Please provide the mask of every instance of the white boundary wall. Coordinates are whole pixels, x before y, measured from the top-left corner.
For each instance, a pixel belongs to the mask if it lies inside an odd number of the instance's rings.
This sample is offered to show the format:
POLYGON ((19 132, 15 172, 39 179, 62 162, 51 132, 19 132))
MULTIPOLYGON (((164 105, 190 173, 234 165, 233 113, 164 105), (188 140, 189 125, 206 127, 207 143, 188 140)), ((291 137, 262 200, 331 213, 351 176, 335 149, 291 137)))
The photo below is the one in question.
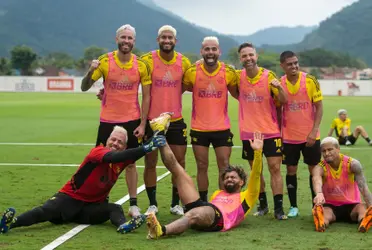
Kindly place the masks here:
MULTIPOLYGON (((0 91, 7 92, 82 92, 80 88, 82 77, 39 77, 5 76, 0 76, 0 91)), ((339 94, 340 91, 342 95, 369 96, 372 96, 372 80, 319 80, 323 94, 329 96, 335 96, 339 94), (349 88, 349 86, 354 84, 360 88, 349 88)), ((97 81, 94 85, 88 92, 97 93, 102 86, 102 81, 97 81)))

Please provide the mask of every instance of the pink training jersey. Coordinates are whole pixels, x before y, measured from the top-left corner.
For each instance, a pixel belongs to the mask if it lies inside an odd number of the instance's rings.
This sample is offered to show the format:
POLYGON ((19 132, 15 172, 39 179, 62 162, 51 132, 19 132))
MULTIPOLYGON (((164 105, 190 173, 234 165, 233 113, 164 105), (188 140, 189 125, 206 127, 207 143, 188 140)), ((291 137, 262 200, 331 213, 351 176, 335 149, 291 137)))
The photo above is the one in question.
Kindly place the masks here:
POLYGON ((159 116, 162 112, 173 112, 172 120, 182 118, 182 79, 183 75, 182 62, 182 54, 177 53, 176 63, 169 65, 162 62, 157 52, 158 51, 152 51, 153 64, 152 81, 151 93, 150 108, 148 117, 150 120, 154 118, 159 116))
POLYGON ((226 231, 232 228, 237 226, 243 221, 245 217, 245 213, 242 206, 241 195, 241 193, 228 193, 225 191, 221 190, 211 201, 211 203, 217 207, 220 211, 222 213, 224 225, 223 229, 220 231, 226 231))
POLYGON ((196 65, 196 79, 193 88, 193 101, 192 112, 191 129, 202 131, 220 131, 230 129, 230 120, 228 114, 228 92, 226 80, 226 75, 225 64, 221 62, 221 67, 218 73, 214 76, 209 76, 204 73, 201 67, 201 63, 196 65))
MULTIPOLYGON (((284 143, 299 144, 307 142, 307 137, 311 131, 313 127, 315 116, 315 107, 308 95, 306 85, 306 73, 301 72, 300 77, 300 87, 297 93, 293 94, 289 92, 287 84, 287 79, 286 75, 281 78, 281 82, 284 90, 288 95, 288 101, 283 105, 282 124, 282 137, 284 143)), ((320 136, 319 129, 317 133, 317 138, 320 136)))
POLYGON ((331 166, 323 160, 322 163, 324 172, 326 172, 326 178, 323 185, 322 189, 326 204, 332 204, 330 205, 339 206, 349 204, 355 204, 361 202, 359 189, 357 184, 354 180, 350 180, 350 175, 352 174, 349 170, 352 158, 345 155, 340 154, 342 161, 341 166, 342 170, 341 174, 339 178, 334 178, 331 173, 331 166))
POLYGON ((240 76, 239 97, 239 118, 240 140, 246 140, 253 139, 253 135, 255 131, 261 131, 265 138, 266 139, 280 137, 279 125, 277 119, 277 113, 273 97, 271 96, 270 85, 268 78, 269 71, 265 69, 264 70, 259 81, 255 84, 253 84, 248 81, 245 68, 243 69, 240 76))
POLYGON ((108 53, 109 63, 108 75, 103 84, 105 89, 101 105, 100 121, 108 123, 122 123, 134 120, 140 119, 140 108, 138 100, 138 91, 140 80, 140 75, 139 75, 137 58, 133 54, 133 65, 131 69, 126 70, 118 66, 115 61, 113 52, 108 53))

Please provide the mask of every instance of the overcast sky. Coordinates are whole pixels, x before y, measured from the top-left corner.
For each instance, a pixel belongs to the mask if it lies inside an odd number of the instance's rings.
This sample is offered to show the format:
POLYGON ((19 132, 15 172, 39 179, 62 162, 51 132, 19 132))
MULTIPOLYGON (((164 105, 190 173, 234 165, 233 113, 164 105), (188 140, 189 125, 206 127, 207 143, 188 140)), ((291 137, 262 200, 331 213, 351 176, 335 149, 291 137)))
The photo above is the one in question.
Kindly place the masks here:
POLYGON ((274 26, 290 26, 305 25, 307 26, 316 25, 344 7, 358 1, 359 0, 152 0, 158 5, 171 11, 189 21, 225 34, 237 34, 248 35, 262 29, 274 26))

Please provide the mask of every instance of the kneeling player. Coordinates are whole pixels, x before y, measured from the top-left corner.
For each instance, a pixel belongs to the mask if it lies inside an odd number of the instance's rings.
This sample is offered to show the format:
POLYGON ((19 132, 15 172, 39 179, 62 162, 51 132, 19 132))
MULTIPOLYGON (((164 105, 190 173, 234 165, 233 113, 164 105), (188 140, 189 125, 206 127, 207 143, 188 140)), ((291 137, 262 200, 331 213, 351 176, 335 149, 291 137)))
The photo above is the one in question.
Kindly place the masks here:
MULTIPOLYGON (((147 218, 148 234, 148 239, 156 239, 163 236, 181 234, 189 228, 204 231, 226 231, 240 224, 251 210, 258 198, 260 187, 260 176, 262 168, 262 156, 263 138, 260 132, 255 132, 254 141, 250 142, 254 152, 254 161, 248 184, 247 190, 242 192, 241 189, 245 186, 246 180, 246 173, 241 167, 233 166, 228 166, 222 176, 224 189, 216 191, 213 195, 210 202, 206 202, 201 200, 198 192, 195 187, 192 179, 178 163, 168 145, 163 146, 159 148, 163 162, 174 178, 179 191, 180 198, 186 209, 185 215, 179 219, 167 225, 161 225, 158 221, 154 213, 150 213, 147 218)), ((151 123, 152 130, 162 130, 166 121, 151 123)))
POLYGON ((366 232, 372 225, 372 195, 368 188, 367 182, 362 170, 362 166, 360 162, 348 156, 341 154, 338 140, 332 137, 325 137, 321 143, 321 150, 324 160, 317 165, 313 171, 313 184, 314 192, 317 194, 314 200, 315 205, 313 211, 314 220, 316 231, 323 232, 330 223, 343 221, 360 223, 358 232, 366 232), (360 195, 361 193, 366 204, 361 203, 360 195))

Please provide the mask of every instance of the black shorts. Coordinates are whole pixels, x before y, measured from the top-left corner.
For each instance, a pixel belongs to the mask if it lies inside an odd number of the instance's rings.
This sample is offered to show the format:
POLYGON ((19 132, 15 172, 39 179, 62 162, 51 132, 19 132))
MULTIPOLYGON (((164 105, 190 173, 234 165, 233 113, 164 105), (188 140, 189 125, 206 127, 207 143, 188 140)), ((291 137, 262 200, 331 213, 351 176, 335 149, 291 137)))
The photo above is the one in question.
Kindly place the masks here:
POLYGON ((359 204, 360 203, 355 203, 357 204, 348 204, 339 206, 335 206, 330 204, 324 204, 323 207, 327 207, 331 208, 336 218, 336 221, 353 222, 354 222, 351 217, 351 213, 355 206, 359 204))
POLYGON ((201 231, 210 232, 215 232, 220 231, 223 229, 224 225, 223 216, 221 212, 214 204, 198 199, 197 201, 190 203, 185 205, 185 213, 186 213, 194 208, 205 206, 208 206, 213 208, 215 213, 215 216, 214 221, 209 227, 199 228, 194 227, 193 229, 201 231))
MULTIPOLYGON (((181 119, 170 123, 168 130, 166 134, 167 143, 170 145, 187 145, 187 126, 183 119, 181 119)), ((153 136, 153 132, 151 128, 150 127, 149 122, 147 122, 146 127, 145 137, 145 141, 146 141, 153 136)))
POLYGON ((233 145, 233 135, 230 130, 229 128, 228 130, 218 131, 208 132, 191 130, 190 132, 191 142, 192 145, 198 145, 208 147, 212 144, 214 148, 221 147, 221 146, 232 147, 233 145))
POLYGON ((321 158, 320 140, 316 140, 315 144, 314 145, 310 147, 305 147, 306 143, 296 144, 284 143, 283 146, 283 164, 290 166, 297 166, 300 158, 301 152, 302 152, 304 163, 310 166, 314 166, 318 164, 320 162, 321 158))
MULTIPOLYGON (((351 136, 348 136, 348 140, 350 141, 352 145, 354 145, 357 139, 357 137, 356 139, 353 135, 349 135, 351 136)), ((339 137, 338 140, 340 145, 345 145, 346 141, 345 137, 339 137)))
POLYGON ((101 144, 106 145, 107 140, 109 137, 115 125, 120 126, 126 129, 127 130, 128 138, 127 148, 135 148, 139 146, 140 145, 138 139, 133 133, 133 132, 140 124, 140 120, 133 120, 135 121, 131 121, 124 123, 112 123, 100 122, 100 125, 99 125, 97 138, 96 145, 97 146, 101 144))
POLYGON ((110 214, 113 208, 114 209, 122 210, 121 206, 105 201, 101 203, 90 203, 75 199, 68 195, 64 193, 59 192, 52 197, 41 206, 44 212, 51 223, 57 224, 61 224, 65 223, 72 222, 83 224, 100 224, 105 222, 110 219, 110 214))
MULTIPOLYGON (((263 150, 263 154, 267 157, 273 157, 282 156, 282 140, 279 136, 278 138, 274 138, 266 139, 264 141, 263 150)), ((250 143, 248 140, 243 140, 242 158, 250 161, 254 159, 254 150, 251 148, 250 143)))

